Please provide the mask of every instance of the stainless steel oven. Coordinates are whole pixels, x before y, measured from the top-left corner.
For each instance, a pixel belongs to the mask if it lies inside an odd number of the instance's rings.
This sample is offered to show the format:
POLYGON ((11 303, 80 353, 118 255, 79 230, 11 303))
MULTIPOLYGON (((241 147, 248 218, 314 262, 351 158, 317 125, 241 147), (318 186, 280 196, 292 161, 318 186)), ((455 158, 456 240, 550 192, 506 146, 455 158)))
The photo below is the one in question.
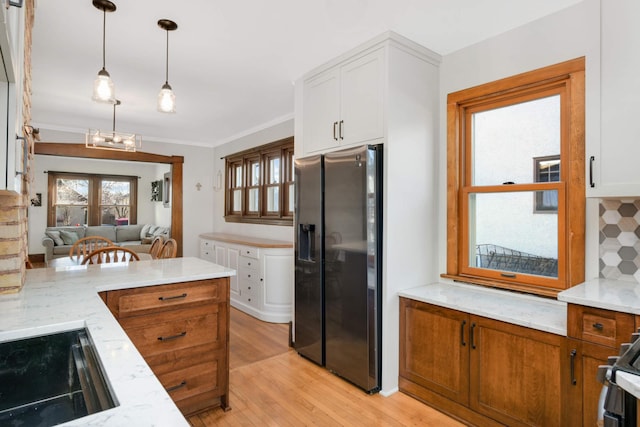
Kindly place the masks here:
POLYGON ((640 334, 637 333, 632 336, 633 343, 629 344, 623 344, 619 357, 613 357, 609 359, 612 365, 604 365, 600 367, 598 374, 599 379, 604 385, 603 391, 601 395, 601 422, 604 427, 633 427, 637 426, 637 398, 619 386, 616 379, 618 372, 626 372, 640 376, 640 334))

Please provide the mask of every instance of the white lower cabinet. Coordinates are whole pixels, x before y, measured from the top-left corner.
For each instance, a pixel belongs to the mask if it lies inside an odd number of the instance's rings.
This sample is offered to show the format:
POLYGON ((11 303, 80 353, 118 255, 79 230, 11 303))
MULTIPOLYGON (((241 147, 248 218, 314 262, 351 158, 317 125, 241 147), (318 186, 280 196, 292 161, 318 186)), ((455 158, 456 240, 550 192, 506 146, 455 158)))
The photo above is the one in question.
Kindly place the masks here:
POLYGON ((200 257, 220 265, 236 270, 236 276, 231 276, 230 291, 230 298, 232 306, 257 318, 271 323, 287 323, 291 321, 293 286, 293 247, 281 247, 289 245, 285 242, 271 243, 277 247, 270 247, 259 238, 260 246, 235 243, 239 240, 245 243, 252 243, 244 240, 228 238, 224 240, 215 240, 210 236, 201 237, 200 252, 200 257))

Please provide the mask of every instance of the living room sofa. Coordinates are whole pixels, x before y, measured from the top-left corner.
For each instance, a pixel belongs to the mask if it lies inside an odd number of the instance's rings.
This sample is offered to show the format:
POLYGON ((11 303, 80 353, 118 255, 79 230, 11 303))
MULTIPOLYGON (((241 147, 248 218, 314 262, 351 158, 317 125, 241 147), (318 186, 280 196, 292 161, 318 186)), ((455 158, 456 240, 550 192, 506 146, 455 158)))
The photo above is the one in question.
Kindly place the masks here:
POLYGON ((148 224, 137 224, 135 225, 123 225, 113 226, 109 225, 95 226, 65 226, 47 227, 45 230, 45 235, 42 239, 42 244, 45 248, 45 261, 60 257, 67 256, 74 242, 79 239, 90 236, 101 236, 109 239, 119 246, 124 246, 137 252, 148 253, 153 239, 158 235, 162 235, 165 239, 170 237, 170 228, 148 224))

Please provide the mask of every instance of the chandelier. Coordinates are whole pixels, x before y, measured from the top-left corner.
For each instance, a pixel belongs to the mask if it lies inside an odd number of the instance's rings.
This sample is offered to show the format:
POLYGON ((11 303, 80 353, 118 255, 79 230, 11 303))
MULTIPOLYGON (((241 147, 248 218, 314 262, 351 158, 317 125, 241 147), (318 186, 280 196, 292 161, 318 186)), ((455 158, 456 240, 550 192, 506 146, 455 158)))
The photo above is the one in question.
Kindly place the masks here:
POLYGON ((103 131, 95 129, 89 129, 85 137, 85 147, 90 148, 105 149, 109 150, 134 152, 141 147, 141 136, 135 134, 116 132, 115 120, 116 107, 122 103, 117 99, 113 104, 113 131, 103 131))

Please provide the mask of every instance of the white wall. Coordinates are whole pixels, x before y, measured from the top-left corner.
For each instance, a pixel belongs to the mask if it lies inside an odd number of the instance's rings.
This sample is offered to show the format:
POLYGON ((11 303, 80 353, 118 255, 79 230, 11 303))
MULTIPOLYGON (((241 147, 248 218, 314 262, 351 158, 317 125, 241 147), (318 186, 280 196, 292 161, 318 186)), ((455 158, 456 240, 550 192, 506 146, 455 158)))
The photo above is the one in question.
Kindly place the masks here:
MULTIPOLYGON (((586 130, 587 146, 590 139, 599 137, 600 119, 600 86, 600 0, 585 0, 583 2, 554 14, 443 57, 440 72, 440 116, 439 161, 439 207, 438 218, 439 266, 440 272, 446 272, 446 117, 446 106, 447 94, 453 92, 532 70, 583 56, 586 57, 586 130)), ((597 222, 593 223, 597 215, 587 211, 587 248, 593 247, 589 242, 597 238, 597 222)), ((596 204, 588 203, 586 208, 593 209, 596 204)), ((593 259, 597 261, 597 252, 593 259)), ((589 250, 586 257, 591 257, 589 250)))
POLYGON ((223 157, 254 147, 290 137, 294 135, 294 121, 291 119, 284 122, 240 138, 215 148, 214 154, 215 156, 213 165, 215 177, 220 170, 222 176, 221 189, 214 192, 214 204, 213 227, 212 231, 217 232, 238 234, 256 237, 288 241, 293 242, 293 227, 289 226, 250 224, 225 222, 224 215, 224 178, 225 162, 223 157))
MULTIPOLYGON (((154 154, 184 156, 183 173, 183 256, 198 256, 199 250, 199 234, 209 232, 213 229, 214 208, 213 189, 214 175, 213 148, 188 145, 171 144, 144 140, 141 151, 154 154), (200 189, 196 188, 198 183, 202 184, 200 189)), ((84 134, 51 131, 40 127, 41 141, 84 143, 84 134)), ((41 254, 43 250, 40 242, 46 222, 46 212, 44 221, 32 222, 31 214, 32 208, 29 212, 29 249, 31 254, 32 246, 32 240, 35 239, 34 248, 41 254)), ((165 221, 170 215, 170 209, 157 207, 150 218, 154 221, 159 222, 165 221)), ((127 162, 121 162, 110 161, 110 173, 120 174, 127 162)), ((143 197, 145 191, 149 197, 150 191, 150 180, 139 187, 143 197)), ((160 165, 158 170, 153 171, 154 179, 160 179, 160 172, 165 165, 160 165)), ((39 168, 37 158, 33 167, 39 168)), ((34 175, 45 175, 36 171, 34 175)), ((56 168, 51 170, 60 170, 60 166, 56 168)), ((41 192, 34 189, 32 193, 41 192)), ((57 160, 61 157, 52 157, 57 160)), ((46 195, 46 186, 43 191, 46 195)), ((163 203, 154 202, 159 205, 163 203)))

